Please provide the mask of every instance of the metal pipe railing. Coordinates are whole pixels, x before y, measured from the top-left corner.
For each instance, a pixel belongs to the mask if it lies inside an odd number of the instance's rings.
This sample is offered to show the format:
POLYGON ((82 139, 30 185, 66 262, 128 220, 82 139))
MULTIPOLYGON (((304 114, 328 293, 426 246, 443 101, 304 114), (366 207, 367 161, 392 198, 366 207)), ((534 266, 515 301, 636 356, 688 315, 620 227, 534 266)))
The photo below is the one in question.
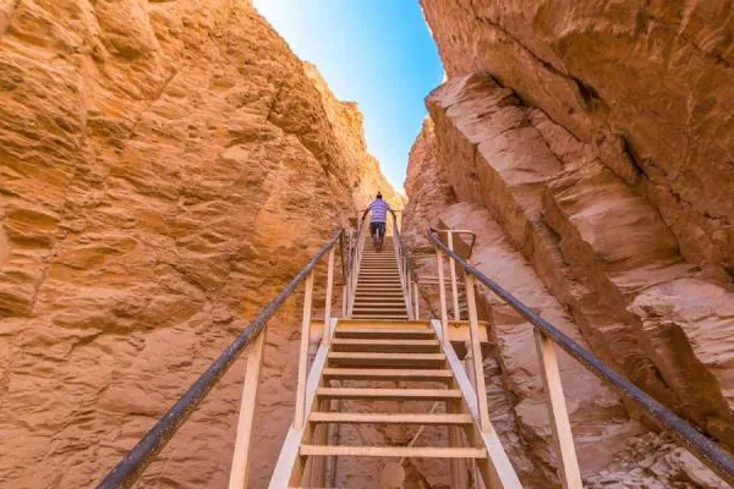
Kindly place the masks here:
POLYGON ((303 281, 312 274, 315 267, 326 254, 330 252, 341 238, 344 230, 340 228, 321 248, 291 281, 248 325, 187 391, 159 420, 151 429, 99 484, 96 489, 125 489, 131 487, 156 455, 176 433, 179 428, 226 372, 243 351, 262 333, 270 319, 303 281))
POLYGON ((469 274, 497 295, 535 327, 538 340, 539 350, 553 354, 550 342, 555 344, 597 376, 614 387, 626 397, 634 402, 667 429, 687 448, 698 458, 734 488, 734 457, 700 432, 696 428, 618 373, 606 366, 603 361, 569 337, 549 322, 534 312, 530 308, 467 262, 443 243, 433 229, 428 228, 428 236, 439 253, 446 253, 469 274))

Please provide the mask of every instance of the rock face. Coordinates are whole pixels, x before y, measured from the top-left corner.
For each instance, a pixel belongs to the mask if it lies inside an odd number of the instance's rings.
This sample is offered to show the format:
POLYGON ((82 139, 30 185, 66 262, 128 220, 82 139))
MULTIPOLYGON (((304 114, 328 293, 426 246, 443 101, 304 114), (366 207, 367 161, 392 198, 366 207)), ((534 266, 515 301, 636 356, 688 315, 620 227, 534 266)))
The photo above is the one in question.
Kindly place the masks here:
MULTIPOLYGON (((502 226, 483 205, 467 201, 458 203, 447 178, 447 162, 456 161, 455 157, 446 158, 429 120, 412 151, 406 187, 410 198, 405 234, 415 253, 419 277, 435 276, 435 259, 422 233, 428 224, 474 231, 477 237, 472 263, 581 344, 585 343, 584 333, 542 280, 542 269, 552 267, 553 263, 531 263, 511 241, 502 226)), ((617 396, 573 360, 562 354, 559 358, 566 397, 585 484, 595 488, 672 487, 673 481, 685 481, 691 487, 722 488, 727 487, 699 462, 681 448, 648 432, 644 426, 631 419, 617 396)), ((487 318, 492 322, 490 348, 485 354, 485 375, 488 387, 488 403, 492 421, 525 487, 542 488, 558 484, 553 471, 556 464, 531 326, 493 295, 480 289, 478 298, 480 310, 489 311, 487 318)), ((434 290, 424 286, 424 290, 437 307, 434 290)))
POLYGON ((600 161, 654 205, 675 237, 686 260, 701 267, 708 277, 730 283, 734 264, 734 203, 730 190, 734 184, 732 149, 734 145, 734 122, 731 117, 731 102, 734 98, 734 16, 730 3, 724 0, 618 1, 613 0, 566 2, 515 0, 501 2, 493 0, 421 0, 449 77, 478 72, 490 73, 501 85, 512 89, 525 102, 544 111, 548 117, 568 130, 575 138, 598 149, 600 161))
MULTIPOLYGON (((228 0, 163 2, 22 0, 0 3, 0 375, 0 477, 3 486, 18 488, 89 487, 96 483, 225 347, 244 325, 300 268, 328 235, 379 189, 393 196, 375 160, 366 154, 358 108, 335 99, 310 67, 304 65, 248 2, 228 0)), ((146 474, 144 487, 221 487, 226 483, 244 365, 240 360, 146 474)), ((259 460, 254 488, 264 485, 291 419, 300 311, 293 300, 272 323, 268 335, 262 409, 270 421, 258 431, 259 460)))
MULTIPOLYGON (((605 362, 729 447, 733 447, 734 308, 731 273, 734 249, 731 156, 734 152, 734 128, 730 118, 734 73, 731 67, 732 11, 722 2, 526 2, 421 0, 447 71, 448 81, 427 97, 430 119, 414 145, 405 186, 410 200, 406 232, 417 252, 430 250, 420 236, 428 223, 473 230, 479 238, 474 260, 480 269, 600 356, 605 362)), ((678 454, 627 417, 640 415, 632 405, 624 406, 594 378, 579 381, 584 370, 572 362, 561 364, 574 432, 587 482, 602 487, 667 487, 671 480, 684 480, 696 487, 717 487, 704 469, 691 463, 688 454, 654 461, 644 459, 645 447, 660 446, 660 453, 678 454), (601 444, 604 453, 587 456, 601 444), (606 469, 607 479, 592 476, 606 469)), ((544 440, 548 433, 537 388, 537 365, 529 327, 493 297, 483 297, 492 321, 493 348, 505 388, 511 393, 513 424, 505 434, 518 466, 525 467, 528 459, 550 479, 553 463, 544 440)), ((430 257, 419 265, 424 274, 432 274, 430 257)))

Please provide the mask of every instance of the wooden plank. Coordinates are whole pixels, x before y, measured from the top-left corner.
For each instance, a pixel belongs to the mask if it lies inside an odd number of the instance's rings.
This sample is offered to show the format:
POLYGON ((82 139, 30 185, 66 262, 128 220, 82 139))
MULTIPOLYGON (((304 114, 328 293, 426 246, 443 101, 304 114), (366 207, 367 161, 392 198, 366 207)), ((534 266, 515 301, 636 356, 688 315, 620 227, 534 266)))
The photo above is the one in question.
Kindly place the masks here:
MULTIPOLYGON (((465 460, 461 459, 451 459, 450 464, 451 488, 469 488, 468 484, 465 460)), ((461 427, 453 425, 455 426, 448 426, 449 446, 454 448, 462 446, 462 431, 461 427)), ((451 412, 457 412, 457 402, 447 402, 447 409, 451 412)), ((463 414, 467 416, 471 419, 471 414, 463 414)))
POLYGON ((398 305, 404 305, 404 302, 401 297, 396 296, 391 298, 359 298, 356 302, 357 305, 368 306, 388 306, 390 307, 398 305))
POLYGON ((443 261, 443 254, 440 249, 436 248, 437 266, 439 281, 440 309, 441 318, 440 316, 442 328, 439 334, 445 345, 449 344, 448 332, 447 331, 448 320, 446 298, 444 274, 443 261))
POLYGON ((554 441, 561 464, 560 473, 563 489, 582 489, 582 482, 572 433, 566 405, 554 346, 551 340, 547 338, 539 331, 535 330, 536 347, 540 361, 547 401, 553 433, 554 441))
MULTIPOLYGON (((456 272, 456 265, 453 257, 449 256, 449 263, 451 286, 454 314, 454 320, 461 320, 460 313, 458 287, 456 272)), ((448 232, 448 244, 449 250, 454 251, 454 234, 450 229, 448 232)))
POLYGON ((414 319, 417 319, 416 320, 420 318, 420 295, 419 288, 417 282, 414 282, 414 288, 413 286, 414 296, 414 319))
MULTIPOLYGON (((299 458, 298 455, 300 446, 306 433, 305 427, 297 430, 293 424, 288 431, 268 487, 270 489, 280 489, 293 485, 290 480, 299 458)), ((316 391, 319 385, 328 354, 329 346, 322 344, 319 349, 312 363, 311 371, 308 376, 305 405, 308 406, 310 411, 316 399, 316 391)))
POLYGON ((236 437, 228 488, 233 489, 246 489, 249 478, 251 453, 252 453, 252 431, 259 387, 259 379, 262 363, 267 327, 258 336, 248 350, 245 377, 243 385, 236 437))
POLYGON ((317 395, 319 398, 375 400, 437 400, 456 399, 461 397, 461 391, 454 389, 398 389, 376 388, 342 388, 322 387, 317 390, 317 395))
POLYGON ((383 361, 400 360, 420 362, 423 361, 445 361, 445 357, 444 353, 391 353, 355 352, 335 352, 331 351, 329 355, 329 360, 372 360, 383 361))
POLYGON ((472 424, 473 421, 470 414, 438 414, 374 413, 325 412, 312 412, 309 417, 309 422, 320 423, 364 424, 393 424, 416 425, 463 425, 472 424))
POLYGON ((465 279, 468 309, 469 310, 471 358, 474 376, 475 390, 477 394, 478 409, 480 420, 480 430, 484 433, 489 432, 491 425, 488 412, 482 355, 480 343, 479 328, 475 298, 474 277, 465 271, 465 279))
POLYGON ((447 459, 458 458, 483 459, 487 456, 485 449, 477 448, 418 447, 372 446, 333 446, 303 445, 300 451, 301 455, 308 456, 344 456, 367 457, 406 458, 443 458, 447 459))
POLYGON ((380 321, 368 322, 360 320, 346 319, 339 319, 340 329, 353 327, 354 328, 371 327, 376 324, 378 327, 391 326, 400 329, 416 329, 414 328, 428 329, 432 330, 433 328, 429 320, 411 321, 395 323, 391 323, 388 321, 380 321))
POLYGON ((303 313, 299 358, 299 365, 297 386, 295 410, 295 427, 300 430, 304 427, 305 415, 305 401, 308 360, 308 349, 310 337, 310 333, 312 302, 314 279, 314 273, 310 272, 306 280, 303 313))
POLYGON ((418 338, 435 338, 435 332, 432 330, 424 329, 420 330, 416 329, 388 329, 367 328, 363 329, 349 329, 339 330, 335 333, 337 337, 346 338, 418 338))
MULTIPOLYGON (((522 486, 498 436, 490 422, 488 432, 482 432, 477 430, 480 440, 488 452, 488 470, 481 470, 485 486, 489 487, 507 489, 522 489, 522 486)), ((450 344, 443 344, 444 350, 448 363, 454 374, 456 384, 460 389, 465 404, 473 418, 475 425, 479 426, 480 420, 477 403, 477 396, 464 368, 450 344)), ((432 319, 431 324, 435 330, 439 330, 441 326, 440 322, 432 319)))
POLYGON ((408 340, 397 338, 395 339, 339 339, 339 342, 334 345, 333 350, 339 352, 375 352, 394 353, 398 352, 411 353, 435 353, 440 352, 440 347, 436 339, 424 340, 408 340))
POLYGON ((354 339, 338 338, 333 341, 335 345, 366 346, 436 346, 436 347, 440 346, 439 342, 434 339, 421 339, 417 340, 409 339, 354 339))
POLYGON ((441 369, 372 369, 358 368, 354 369, 346 368, 326 368, 324 371, 324 378, 330 378, 348 380, 374 380, 433 381, 447 381, 453 379, 453 374, 451 370, 441 369))
POLYGON ((332 299, 334 276, 334 267, 335 249, 332 248, 328 256, 327 283, 324 312, 324 331, 323 340, 328 344, 331 338, 330 321, 331 315, 332 299))

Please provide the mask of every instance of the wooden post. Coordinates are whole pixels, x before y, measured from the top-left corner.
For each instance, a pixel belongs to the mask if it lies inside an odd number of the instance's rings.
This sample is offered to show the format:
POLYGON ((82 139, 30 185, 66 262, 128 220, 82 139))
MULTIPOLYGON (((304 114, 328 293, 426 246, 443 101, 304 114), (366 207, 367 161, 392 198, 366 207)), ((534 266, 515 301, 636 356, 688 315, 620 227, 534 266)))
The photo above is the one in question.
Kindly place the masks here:
POLYGON ((330 344, 331 335, 330 326, 330 321, 332 302, 334 267, 335 250, 332 248, 329 253, 328 258, 327 284, 324 313, 323 340, 326 345, 330 344))
POLYGON ((419 307, 420 299, 418 284, 415 280, 413 284, 414 300, 414 307, 415 319, 418 320, 420 319, 420 311, 419 307))
POLYGON ((341 316, 345 318, 346 318, 347 314, 347 297, 348 283, 344 283, 346 284, 342 286, 342 312, 341 316))
MULTIPOLYGON (((458 321, 461 319, 460 314, 459 304, 458 287, 456 273, 455 261, 453 257, 449 255, 450 275, 451 283, 454 314, 454 320, 458 321)), ((448 230, 448 244, 449 250, 454 251, 454 246, 453 241, 454 235, 452 230, 448 230)))
POLYGON ((310 330, 314 276, 313 270, 309 274, 306 280, 303 313, 299 360, 298 379, 295 410, 295 421, 294 423, 296 430, 303 430, 305 422, 305 405, 306 385, 308 361, 308 349, 310 337, 310 330))
MULTIPOLYGON (((327 457, 311 457, 311 470, 310 485, 307 487, 322 488, 326 485, 327 457)), ((324 446, 329 444, 329 433, 330 423, 325 423, 314 428, 313 441, 314 444, 324 446)), ((326 400, 319 402, 319 412, 329 412, 329 406, 331 401, 326 400)))
POLYGON ((550 421, 556 446, 561 464, 559 475, 564 489, 583 489, 582 482, 565 400, 554 346, 551 340, 546 337, 536 329, 535 334, 536 345, 541 365, 547 402, 549 409, 550 421))
POLYGON ((489 418, 486 395, 486 391, 480 342, 480 335, 476 304, 475 300, 474 277, 469 273, 465 271, 464 275, 465 279, 466 293, 469 316, 472 363, 474 374, 474 385, 476 394, 480 420, 480 428, 483 433, 487 433, 490 429, 491 425, 489 418))
POLYGON ((249 477, 251 448, 252 446, 253 422, 256 406, 259 383, 259 376, 262 364, 266 333, 265 328, 254 341, 252 345, 248 350, 245 377, 243 385, 236 438, 228 489, 246 489, 249 477))
POLYGON ((437 260, 439 283, 440 307, 441 311, 442 339, 445 345, 449 345, 448 318, 446 300, 445 283, 442 252, 438 247, 436 250, 437 256, 437 260))
MULTIPOLYGON (((453 458, 450 462, 451 488, 465 489, 469 488, 465 463, 465 460, 453 458)), ((462 428, 457 426, 449 426, 449 447, 459 447, 463 446, 461 436, 462 428)), ((455 401, 446 402, 447 412, 452 413, 459 413, 461 411, 455 401)))

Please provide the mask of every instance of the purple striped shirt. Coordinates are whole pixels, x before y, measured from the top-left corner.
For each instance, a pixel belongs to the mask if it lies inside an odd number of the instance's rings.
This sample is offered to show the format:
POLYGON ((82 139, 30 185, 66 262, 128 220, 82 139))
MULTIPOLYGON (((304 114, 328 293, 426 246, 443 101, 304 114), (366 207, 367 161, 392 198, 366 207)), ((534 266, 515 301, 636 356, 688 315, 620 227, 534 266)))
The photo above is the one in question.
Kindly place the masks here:
POLYGON ((382 199, 376 199, 368 206, 371 211, 371 222, 386 222, 386 219, 388 210, 391 210, 390 206, 382 199))

